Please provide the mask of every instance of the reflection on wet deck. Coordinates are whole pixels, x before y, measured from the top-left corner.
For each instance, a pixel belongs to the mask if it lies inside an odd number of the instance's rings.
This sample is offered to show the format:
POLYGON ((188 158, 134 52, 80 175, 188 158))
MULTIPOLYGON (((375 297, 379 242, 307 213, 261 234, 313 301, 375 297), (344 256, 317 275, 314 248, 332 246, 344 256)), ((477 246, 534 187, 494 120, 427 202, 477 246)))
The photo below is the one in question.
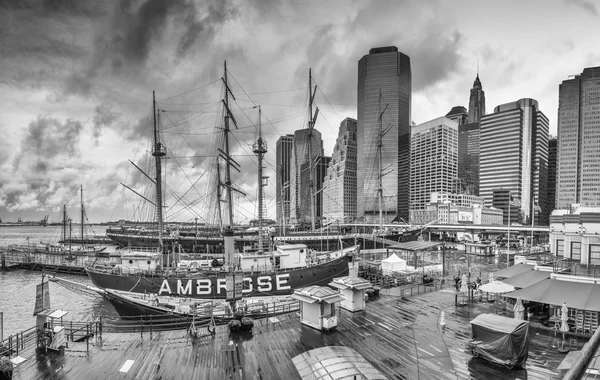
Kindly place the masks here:
POLYGON ((423 294, 405 299, 385 293, 378 300, 367 302, 367 310, 352 314, 341 309, 337 331, 323 333, 300 324, 298 312, 256 322, 251 336, 231 337, 225 326, 219 327, 215 337, 207 335, 193 341, 180 331, 149 334, 104 334, 102 341, 97 339, 88 356, 85 351, 85 343, 72 343, 63 355, 33 356, 19 366, 15 373, 14 380, 46 378, 53 379, 151 378, 172 379, 192 378, 205 379, 283 379, 300 378, 292 359, 303 352, 325 346, 349 346, 390 379, 559 379, 566 371, 557 369, 565 355, 558 352, 557 347, 560 342, 560 334, 533 326, 530 329, 530 347, 529 358, 525 369, 510 370, 473 357, 465 348, 470 336, 470 320, 481 313, 494 312, 491 305, 485 303, 459 307, 454 307, 454 289, 447 288, 440 291, 423 294), (442 330, 438 323, 441 310, 445 311, 446 326, 442 330), (127 360, 135 360, 128 372, 118 372, 127 360))

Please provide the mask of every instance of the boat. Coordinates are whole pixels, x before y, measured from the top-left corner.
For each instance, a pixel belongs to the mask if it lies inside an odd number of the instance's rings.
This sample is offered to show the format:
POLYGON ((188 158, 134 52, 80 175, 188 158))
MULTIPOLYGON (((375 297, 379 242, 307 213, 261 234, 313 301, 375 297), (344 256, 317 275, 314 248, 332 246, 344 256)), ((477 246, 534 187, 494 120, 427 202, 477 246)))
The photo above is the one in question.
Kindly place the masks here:
MULTIPOLYGON (((263 229, 263 190, 262 159, 267 147, 260 132, 260 112, 259 108, 259 138, 253 148, 259 158, 259 222, 258 249, 254 252, 235 253, 233 238, 232 185, 226 186, 229 225, 223 229, 224 243, 223 265, 214 260, 192 260, 182 263, 181 254, 171 253, 165 255, 162 248, 145 251, 131 248, 122 253, 119 261, 98 260, 88 263, 86 270, 91 281, 96 287, 127 292, 209 299, 224 299, 232 297, 227 291, 237 287, 239 296, 249 297, 262 296, 279 296, 292 294, 294 289, 314 285, 326 285, 335 277, 347 276, 354 255, 358 254, 359 246, 354 246, 326 253, 318 253, 301 244, 293 245, 279 245, 275 251, 268 252, 265 247, 269 240, 263 229)), ((152 153, 156 160, 156 203, 159 241, 162 241, 161 189, 160 160, 165 150, 159 138, 158 127, 154 117, 154 149, 152 153)), ((218 150, 228 167, 238 164, 229 156, 228 147, 229 120, 235 121, 228 106, 228 96, 230 89, 227 83, 227 71, 225 66, 225 98, 223 102, 225 106, 225 150, 218 150)), ((225 183, 231 184, 230 171, 225 170, 225 183)), ((153 107, 156 114, 156 108, 153 94, 153 107)))

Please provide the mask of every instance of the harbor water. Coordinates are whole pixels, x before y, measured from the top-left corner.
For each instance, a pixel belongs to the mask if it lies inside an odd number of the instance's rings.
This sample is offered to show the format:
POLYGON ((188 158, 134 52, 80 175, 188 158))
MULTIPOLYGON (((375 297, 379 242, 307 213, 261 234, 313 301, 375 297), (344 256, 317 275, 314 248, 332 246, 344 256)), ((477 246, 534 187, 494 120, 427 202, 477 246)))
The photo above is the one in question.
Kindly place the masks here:
MULTIPOLYGON (((3 315, 3 337, 6 338, 11 335, 29 328, 35 325, 35 318, 33 314, 35 300, 36 286, 42 279, 42 272, 19 269, 15 269, 8 271, 0 271, 0 311, 3 315)), ((99 295, 67 289, 56 283, 50 281, 50 308, 63 310, 68 312, 64 319, 76 321, 90 321, 102 318, 119 317, 113 306, 99 295)), ((16 226, 14 227, 0 227, 0 246, 15 244, 23 245, 45 243, 56 243, 61 237, 60 226, 16 226)), ((59 274, 59 276, 87 285, 92 285, 87 276, 59 274)), ((97 235, 103 235, 106 227, 102 226, 91 226, 97 235)), ((73 226, 73 232, 77 231, 77 226, 73 226)))

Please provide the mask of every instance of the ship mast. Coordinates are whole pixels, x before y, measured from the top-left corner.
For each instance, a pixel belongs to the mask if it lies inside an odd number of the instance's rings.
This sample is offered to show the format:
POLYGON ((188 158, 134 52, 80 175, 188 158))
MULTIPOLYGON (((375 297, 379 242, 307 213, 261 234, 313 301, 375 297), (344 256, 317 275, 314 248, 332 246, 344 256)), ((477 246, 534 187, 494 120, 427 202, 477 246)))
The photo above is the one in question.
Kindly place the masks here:
POLYGON ((155 219, 158 223, 159 243, 160 249, 162 252, 163 240, 163 227, 162 192, 162 172, 161 157, 166 156, 166 150, 159 140, 159 137, 157 121, 157 114, 155 97, 155 93, 153 90, 153 121, 154 143, 154 148, 152 154, 155 158, 156 174, 155 180, 156 186, 156 198, 155 219))
POLYGON ((258 241, 258 253, 264 253, 264 243, 267 232, 263 227, 266 211, 264 204, 264 187, 267 186, 268 176, 263 176, 263 158, 267 151, 266 143, 262 137, 261 124, 261 109, 258 105, 259 112, 258 127, 259 136, 257 140, 253 145, 253 152, 257 155, 258 161, 258 226, 259 230, 258 241))
POLYGON ((83 247, 84 237, 84 213, 83 194, 83 190, 82 185, 80 185, 81 187, 81 244, 83 247))
POLYGON ((308 144, 309 166, 309 186, 310 206, 311 228, 314 232, 315 228, 315 197, 316 195, 314 189, 314 174, 312 148, 313 129, 318 115, 319 110, 317 106, 314 116, 312 110, 314 97, 316 93, 317 86, 314 87, 314 92, 312 89, 312 75, 311 68, 309 68, 309 84, 308 88, 309 92, 309 103, 308 108, 309 114, 308 131, 308 144))
POLYGON ((219 156, 225 160, 225 183, 228 208, 229 224, 223 232, 224 238, 224 243, 226 261, 230 264, 234 262, 235 249, 233 235, 233 213, 232 190, 244 194, 243 192, 233 188, 231 180, 231 167, 240 173, 239 164, 230 157, 229 145, 230 119, 237 130, 237 123, 229 107, 229 96, 236 100, 228 85, 227 74, 227 66, 225 60, 224 65, 224 76, 222 80, 224 84, 225 91, 224 98, 222 101, 225 109, 224 124, 224 145, 225 151, 219 150, 219 156))

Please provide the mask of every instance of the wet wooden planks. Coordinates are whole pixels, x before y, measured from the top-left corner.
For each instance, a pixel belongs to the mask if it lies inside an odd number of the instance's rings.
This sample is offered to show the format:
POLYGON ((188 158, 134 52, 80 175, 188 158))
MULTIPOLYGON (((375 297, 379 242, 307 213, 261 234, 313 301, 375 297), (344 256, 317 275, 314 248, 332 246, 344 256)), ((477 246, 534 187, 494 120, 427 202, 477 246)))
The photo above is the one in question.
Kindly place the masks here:
POLYGON ((102 339, 93 338, 88 355, 85 343, 71 343, 63 355, 52 353, 32 357, 18 367, 14 379, 20 380, 39 379, 176 379, 187 378, 210 379, 295 379, 299 377, 291 358, 309 350, 327 345, 341 345, 353 348, 377 369, 391 379, 524 379, 560 379, 564 373, 555 370, 565 356, 557 351, 557 338, 549 331, 530 329, 530 353, 527 368, 523 370, 509 370, 472 357, 466 349, 466 343, 470 337, 469 321, 479 314, 490 311, 488 304, 460 307, 454 307, 454 296, 452 292, 443 291, 423 294, 406 299, 384 295, 380 299, 367 303, 367 310, 353 314, 342 310, 337 331, 321 332, 300 324, 298 313, 278 316, 275 324, 268 319, 256 320, 253 334, 231 337, 225 326, 219 327, 215 338, 208 335, 195 339, 188 338, 183 331, 163 332, 148 334, 104 334, 102 339), (135 361, 127 373, 118 372, 127 359, 135 361), (439 327, 438 322, 442 309, 446 318, 446 328, 439 327))

